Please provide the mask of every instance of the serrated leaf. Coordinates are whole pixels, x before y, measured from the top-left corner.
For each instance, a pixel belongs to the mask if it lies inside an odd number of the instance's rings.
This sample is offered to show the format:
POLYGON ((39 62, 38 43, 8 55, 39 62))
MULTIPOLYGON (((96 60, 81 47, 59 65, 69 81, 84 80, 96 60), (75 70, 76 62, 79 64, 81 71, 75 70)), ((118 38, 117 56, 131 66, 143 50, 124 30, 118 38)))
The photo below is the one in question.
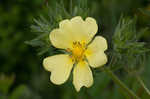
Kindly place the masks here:
MULTIPOLYGON (((60 21, 64 19, 70 19, 71 17, 79 15, 83 17, 83 18, 89 14, 89 11, 87 7, 88 7, 87 4, 83 3, 83 2, 87 1, 85 0, 81 1, 78 1, 78 4, 74 6, 72 6, 72 8, 71 12, 69 9, 68 10, 64 4, 64 2, 58 3, 56 3, 54 7, 48 6, 47 10, 45 11, 49 11, 46 13, 48 14, 47 17, 45 17, 41 15, 40 16, 38 19, 33 19, 33 20, 35 24, 31 25, 31 30, 32 32, 36 32, 37 38, 36 36, 33 40, 27 41, 25 43, 34 47, 38 47, 37 49, 38 51, 38 55, 42 55, 49 51, 53 51, 54 50, 49 50, 50 45, 49 36, 48 36, 52 29, 57 28, 58 28, 59 24, 60 21), (73 10, 73 9, 77 9, 75 13, 73 14, 72 10, 73 10), (84 4, 81 4, 82 3, 84 4)), ((56 53, 54 52, 48 52, 51 53, 56 53)), ((56 54, 58 52, 57 50, 56 54)))
POLYGON ((43 46, 44 44, 42 41, 38 40, 33 40, 29 41, 25 41, 25 43, 34 47, 43 46))
POLYGON ((137 34, 136 27, 136 17, 133 19, 126 17, 128 18, 123 18, 122 16, 115 30, 115 32, 113 38, 113 49, 115 53, 117 53, 119 54, 116 54, 115 59, 119 60, 114 64, 117 67, 110 67, 114 70, 119 69, 121 67, 128 68, 126 69, 131 69, 132 71, 137 70, 137 72, 143 67, 141 67, 137 64, 139 64, 138 62, 143 59, 142 58, 143 54, 144 54, 149 51, 149 49, 145 47, 145 42, 139 42, 139 40, 143 34, 145 32, 149 29, 145 28, 139 30, 141 31, 137 34))

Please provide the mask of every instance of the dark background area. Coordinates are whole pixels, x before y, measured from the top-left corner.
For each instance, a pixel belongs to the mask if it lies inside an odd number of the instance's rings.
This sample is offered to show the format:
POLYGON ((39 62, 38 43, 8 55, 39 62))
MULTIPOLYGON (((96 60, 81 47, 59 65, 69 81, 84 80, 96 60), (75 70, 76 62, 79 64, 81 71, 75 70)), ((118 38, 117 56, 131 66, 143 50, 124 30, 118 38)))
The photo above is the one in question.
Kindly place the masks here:
MULTIPOLYGON (((103 72, 95 74, 94 81, 94 85, 90 88, 83 88, 78 94, 75 90, 70 80, 61 86, 57 86, 53 84, 49 81, 49 73, 45 71, 42 65, 43 56, 38 56, 36 53, 36 49, 24 43, 26 41, 34 38, 34 36, 30 29, 30 25, 34 23, 32 19, 40 17, 38 15, 45 14, 46 16, 46 11, 45 11, 48 3, 49 7, 54 7, 56 2, 60 3, 61 0, 17 0, 0 0, 0 99, 126 99, 122 94, 122 90, 119 90, 118 86, 114 84, 112 80, 103 72)), ((121 15, 133 17, 136 15, 137 17, 137 30, 142 27, 150 27, 150 16, 142 12, 140 8, 150 12, 150 0, 87 0, 91 11, 92 16, 98 21, 99 31, 109 39, 108 34, 112 35, 121 15)), ((126 77, 122 80, 138 94, 142 96, 142 99, 149 99, 150 97, 146 95, 140 88, 136 81, 130 77, 126 77)), ((148 88, 150 89, 150 56, 146 64, 145 63, 145 68, 142 74, 142 78, 143 78, 148 88)), ((150 42, 150 29, 142 36, 141 40, 149 44, 150 42)), ((69 0, 63 0, 65 7, 69 9, 69 0)))

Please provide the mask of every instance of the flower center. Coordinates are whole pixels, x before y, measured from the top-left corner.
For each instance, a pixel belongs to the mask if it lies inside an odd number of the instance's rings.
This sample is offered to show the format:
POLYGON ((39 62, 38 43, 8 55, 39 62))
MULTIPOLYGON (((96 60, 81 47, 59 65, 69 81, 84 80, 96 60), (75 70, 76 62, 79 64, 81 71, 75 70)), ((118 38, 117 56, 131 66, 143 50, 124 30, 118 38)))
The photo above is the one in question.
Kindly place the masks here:
POLYGON ((71 55, 70 55, 73 62, 76 62, 83 61, 85 57, 84 55, 85 49, 86 51, 85 43, 84 42, 80 43, 82 42, 73 42, 72 47, 73 49, 72 50, 68 49, 69 52, 71 52, 71 55))

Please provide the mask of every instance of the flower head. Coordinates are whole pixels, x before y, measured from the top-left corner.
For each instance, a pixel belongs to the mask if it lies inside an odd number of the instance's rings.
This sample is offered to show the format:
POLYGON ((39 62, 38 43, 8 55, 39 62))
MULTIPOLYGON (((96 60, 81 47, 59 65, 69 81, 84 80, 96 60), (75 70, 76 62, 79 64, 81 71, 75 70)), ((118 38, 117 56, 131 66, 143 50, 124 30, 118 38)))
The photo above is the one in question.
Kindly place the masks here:
POLYGON ((73 74, 73 83, 75 87, 75 88, 78 92, 82 86, 89 87, 93 84, 93 79, 92 72, 89 66, 93 67, 94 68, 99 67, 103 65, 107 62, 107 58, 104 52, 107 48, 107 43, 106 39, 101 36, 96 36, 94 40, 92 42, 92 40, 96 33, 98 29, 97 23, 96 23, 95 19, 94 19, 90 17, 86 18, 85 21, 79 16, 77 16, 69 20, 67 19, 60 22, 59 24, 59 28, 53 30, 50 34, 50 41, 53 43, 51 44, 57 48, 58 48, 66 50, 69 53, 65 54, 60 54, 48 57, 44 59, 43 64, 44 68, 49 71, 51 72, 50 80, 55 84, 60 85, 58 84, 63 84, 68 78, 73 67, 74 65, 73 74))

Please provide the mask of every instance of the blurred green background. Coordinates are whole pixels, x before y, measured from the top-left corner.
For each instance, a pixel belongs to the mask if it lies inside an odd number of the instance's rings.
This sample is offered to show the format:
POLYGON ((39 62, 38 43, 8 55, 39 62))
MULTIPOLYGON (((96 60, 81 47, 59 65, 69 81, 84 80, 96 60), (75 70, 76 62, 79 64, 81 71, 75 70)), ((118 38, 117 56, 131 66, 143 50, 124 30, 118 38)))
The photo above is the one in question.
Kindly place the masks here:
MULTIPOLYGON (((94 74, 94 85, 90 88, 82 88, 79 93, 76 92, 70 80, 61 86, 57 86, 53 84, 49 81, 49 77, 50 73, 45 71, 42 65, 42 61, 43 57, 36 54, 36 50, 30 46, 23 43, 27 40, 34 38, 34 36, 30 29, 30 25, 34 23, 32 19, 37 18, 43 13, 47 14, 45 11, 48 4, 50 8, 51 7, 55 7, 56 1, 58 4, 63 1, 66 8, 70 8, 70 0, 0 0, 0 99, 126 99, 122 90, 120 90, 118 86, 114 84, 110 77, 106 74, 102 72, 94 74)), ((137 28, 142 27, 150 27, 150 14, 146 14, 144 11, 150 11, 150 0, 87 0, 88 5, 92 15, 98 22, 100 32, 109 39, 108 34, 111 35, 114 31, 119 19, 121 15, 133 17, 136 15, 138 17, 137 22, 137 28), (139 9, 145 9, 143 10, 139 9)), ((132 76, 125 76, 123 80, 128 86, 130 88, 134 90, 134 92, 144 99, 150 99, 150 98, 138 84, 136 80, 133 79, 132 76)), ((150 54, 148 60, 145 64, 144 69, 142 73, 142 78, 149 89, 150 89, 150 54)), ((150 30, 142 36, 141 40, 149 44, 150 42, 150 30)), ((78 2, 79 0, 74 1, 78 2)))

